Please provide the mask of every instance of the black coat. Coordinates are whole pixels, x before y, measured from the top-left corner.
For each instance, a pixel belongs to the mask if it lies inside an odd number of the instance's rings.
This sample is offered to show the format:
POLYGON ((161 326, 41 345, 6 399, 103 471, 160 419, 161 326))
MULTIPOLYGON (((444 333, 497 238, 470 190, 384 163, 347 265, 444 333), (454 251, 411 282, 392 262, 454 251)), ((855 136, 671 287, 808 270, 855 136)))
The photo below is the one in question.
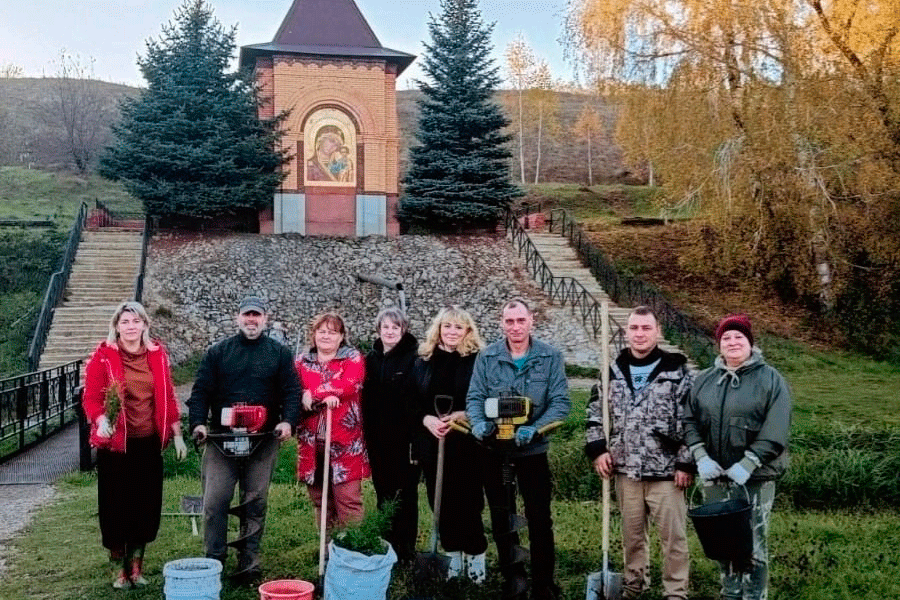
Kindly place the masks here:
POLYGON ((381 340, 377 339, 372 350, 365 357, 365 376, 362 393, 363 430, 369 456, 374 466, 382 462, 395 465, 397 460, 408 460, 412 420, 410 410, 411 404, 408 395, 410 388, 408 382, 416 359, 417 339, 407 331, 396 346, 385 354, 381 340))
POLYGON ((426 415, 436 415, 439 409, 443 414, 455 411, 465 411, 467 394, 477 353, 461 356, 456 352, 447 352, 436 347, 430 359, 418 358, 415 363, 411 382, 413 389, 411 396, 414 403, 412 410, 414 421, 414 440, 420 453, 432 454, 436 452, 436 439, 421 422, 426 415), (435 398, 437 394, 453 396, 453 400, 450 406, 435 407, 435 398))

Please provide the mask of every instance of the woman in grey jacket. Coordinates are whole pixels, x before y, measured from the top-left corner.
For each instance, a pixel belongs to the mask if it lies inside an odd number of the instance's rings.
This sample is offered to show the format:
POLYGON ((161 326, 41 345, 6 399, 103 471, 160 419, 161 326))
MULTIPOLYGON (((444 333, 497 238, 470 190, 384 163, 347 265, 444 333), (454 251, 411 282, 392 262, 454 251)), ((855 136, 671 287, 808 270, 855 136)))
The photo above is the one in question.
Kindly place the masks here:
POLYGON ((744 495, 745 486, 752 506, 753 552, 750 564, 720 563, 722 574, 721 598, 725 600, 763 600, 767 599, 768 561, 768 522, 774 499, 775 481, 787 468, 791 409, 791 396, 788 386, 779 372, 765 362, 759 350, 753 347, 753 337, 750 319, 745 315, 728 315, 717 327, 716 338, 720 351, 714 366, 701 372, 695 379, 685 413, 685 440, 697 464, 698 474, 703 481, 704 502, 711 502, 744 495))

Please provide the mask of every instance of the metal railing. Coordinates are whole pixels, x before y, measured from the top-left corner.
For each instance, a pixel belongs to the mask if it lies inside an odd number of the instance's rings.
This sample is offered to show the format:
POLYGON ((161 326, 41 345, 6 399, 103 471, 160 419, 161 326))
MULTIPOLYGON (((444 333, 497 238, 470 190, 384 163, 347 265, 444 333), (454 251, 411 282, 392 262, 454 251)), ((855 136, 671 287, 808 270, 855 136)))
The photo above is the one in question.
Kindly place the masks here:
POLYGON ((147 258, 147 252, 149 239, 152 233, 151 220, 149 217, 144 219, 144 225, 142 233, 141 248, 138 271, 135 280, 133 295, 134 300, 138 302, 142 302, 142 296, 147 258))
POLYGON ((146 219, 143 212, 129 211, 125 211, 117 209, 112 209, 98 199, 95 199, 95 208, 91 215, 91 225, 98 227, 117 227, 136 230, 145 226, 146 219))
POLYGON ((658 291, 639 279, 621 275, 601 251, 592 244, 580 225, 565 209, 551 209, 548 227, 549 232, 557 232, 566 237, 581 259, 613 301, 619 304, 632 306, 643 305, 651 307, 659 317, 663 325, 666 336, 701 367, 711 365, 716 353, 714 343, 706 331, 672 305, 670 301, 658 291))
MULTIPOLYGON (((573 312, 579 315, 586 329, 592 332, 595 338, 600 339, 602 327, 600 302, 576 279, 572 277, 553 275, 545 260, 529 237, 525 228, 519 220, 519 214, 508 209, 504 214, 504 225, 513 245, 523 259, 530 274, 550 297, 554 301, 565 306, 570 306, 573 312)), ((625 346, 624 328, 613 318, 609 316, 611 336, 610 343, 617 353, 625 346)))
POLYGON ((52 435, 77 418, 80 408, 80 372, 82 361, 78 360, 46 370, 33 372, 0 381, 0 463, 52 435))
POLYGON ((87 218, 88 212, 87 204, 83 202, 75 219, 57 271, 52 274, 49 282, 35 327, 28 353, 29 370, 34 371, 38 369, 40 358, 45 346, 54 310, 61 300, 67 286, 70 273, 87 218))

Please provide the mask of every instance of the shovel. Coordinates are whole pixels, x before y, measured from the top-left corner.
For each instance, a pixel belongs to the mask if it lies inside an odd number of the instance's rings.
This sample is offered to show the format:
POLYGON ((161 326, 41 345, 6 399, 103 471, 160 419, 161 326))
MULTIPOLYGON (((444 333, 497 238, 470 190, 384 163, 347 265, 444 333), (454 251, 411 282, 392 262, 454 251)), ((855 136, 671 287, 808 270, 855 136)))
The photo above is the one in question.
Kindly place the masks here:
MULTIPOLYGON (((611 571, 609 562, 610 512, 610 479, 602 478, 602 571, 589 573, 587 579, 586 600, 618 600, 622 599, 623 581, 622 574, 611 571)), ((608 401, 609 387, 610 354, 609 343, 609 306, 607 301, 602 301, 601 306, 601 354, 602 358, 601 371, 601 397, 603 424, 605 439, 609 441, 610 431, 610 418, 608 401)))
MULTIPOLYGON (((417 553, 415 571, 418 578, 423 579, 435 579, 442 580, 447 579, 451 557, 437 552, 438 534, 442 496, 445 453, 445 437, 439 437, 438 444, 434 498, 434 504, 430 545, 430 552, 417 553)), ((448 400, 452 405, 452 397, 438 396, 435 400, 436 407, 440 401, 448 400)), ((442 414, 439 409, 438 414, 442 414)))
POLYGON ((330 481, 330 453, 332 433, 332 408, 326 405, 326 411, 325 415, 326 421, 322 491, 322 500, 320 514, 320 537, 319 556, 318 579, 318 588, 324 595, 324 578, 325 568, 327 523, 328 521, 328 500, 330 481))

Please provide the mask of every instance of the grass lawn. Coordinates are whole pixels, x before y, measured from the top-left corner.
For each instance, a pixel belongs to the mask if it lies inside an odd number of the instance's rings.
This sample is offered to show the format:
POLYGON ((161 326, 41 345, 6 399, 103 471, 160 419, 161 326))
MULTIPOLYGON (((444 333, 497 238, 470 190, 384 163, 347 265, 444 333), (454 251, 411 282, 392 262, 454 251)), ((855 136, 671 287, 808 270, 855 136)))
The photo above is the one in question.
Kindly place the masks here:
MULTIPOLYGON (((836 599, 877 600, 900 597, 900 561, 895 550, 900 543, 897 512, 799 512, 780 510, 773 514, 771 538, 772 582, 771 599, 818 600, 836 599)), ((40 512, 26 535, 13 540, 10 570, 0 583, 0 598, 13 600, 22 598, 66 600, 119 598, 124 593, 110 587, 112 572, 100 543, 96 514, 96 479, 89 474, 74 476, 61 483, 58 501, 40 512)), ((263 554, 265 579, 298 578, 316 581, 318 544, 311 505, 303 488, 286 482, 273 484, 263 554)), ((566 599, 583 598, 585 574, 599 567, 600 511, 599 503, 567 501, 553 503, 558 552, 558 577, 566 599)), ((164 581, 162 570, 166 561, 203 554, 201 537, 192 536, 188 517, 164 517, 158 540, 148 547, 146 572, 151 585, 127 593, 128 598, 160 598, 164 581)), ((697 540, 689 526, 692 557, 692 599, 717 598, 717 568, 703 557, 697 540)), ((496 599, 500 583, 494 570, 484 589, 463 583, 442 585, 436 598, 496 599)), ((176 512, 181 494, 199 494, 198 478, 179 476, 166 480, 166 510, 176 512)), ((408 598, 421 592, 406 573, 395 573, 392 590, 393 598, 408 598)), ((224 579, 221 600, 256 599, 259 595, 250 587, 234 587, 224 579)), ((420 515, 420 549, 426 549, 431 517, 423 500, 420 515)), ((659 592, 658 557, 654 549, 653 568, 654 591, 659 592)), ((613 531, 613 552, 619 566, 618 531, 613 531)), ((366 486, 368 507, 374 504, 371 486, 366 486)), ((489 570, 494 564, 493 543, 489 551, 489 570)), ((234 568, 233 557, 225 569, 234 568)))
POLYGON ((108 181, 96 175, 80 175, 64 172, 55 172, 17 167, 0 167, 0 219, 51 220, 58 227, 69 229, 82 201, 93 207, 94 200, 99 200, 109 207, 131 212, 142 210, 140 203, 126 193, 118 183, 108 181))
MULTIPOLYGON (((880 600, 900 597, 900 558, 894 549, 900 546, 900 514, 896 508, 856 508, 833 510, 792 510, 790 502, 781 497, 773 515, 770 535, 771 581, 770 599, 777 600, 880 600)), ((73 475, 60 483, 58 500, 39 512, 25 534, 11 541, 7 573, 0 583, 0 599, 113 599, 124 594, 110 587, 112 572, 100 543, 96 514, 96 479, 92 473, 73 475)), ((795 391, 798 422, 827 409, 835 419, 846 419, 848 424, 877 421, 890 430, 897 409, 890 393, 900 387, 900 373, 854 356, 772 343, 771 361, 786 373, 795 391), (837 384, 848 376, 848 371, 859 371, 866 388, 842 388, 837 384), (862 396, 880 398, 859 415, 851 407, 862 396)), ((284 445, 271 491, 269 515, 263 553, 265 579, 298 578, 316 581, 318 544, 312 509, 304 488, 293 483, 294 443, 284 445)), ((567 600, 584 598, 586 574, 600 567, 600 505, 589 494, 580 498, 572 497, 553 503, 558 559, 557 574, 567 600)), ((163 582, 162 566, 171 559, 202 555, 202 538, 192 536, 188 517, 164 517, 158 540, 148 547, 147 568, 150 586, 126 593, 129 598, 161 598, 163 582)), ((579 449, 587 391, 574 391, 572 416, 554 440, 551 461, 558 460, 557 488, 579 486, 568 477, 591 480, 587 463, 579 449)), ((459 581, 423 588, 404 572, 394 572, 391 598, 435 597, 495 600, 500 595, 493 544, 489 548, 489 580, 483 588, 459 581)), ((198 461, 194 454, 182 464, 168 459, 164 511, 177 513, 181 495, 199 495, 198 461)), ((689 526, 692 561, 691 598, 709 600, 718 597, 717 565, 704 558, 693 529, 689 526)), ((255 589, 223 583, 222 600, 258 599, 255 589)), ((423 498, 420 503, 419 549, 427 549, 431 515, 423 498)), ((617 520, 614 514, 612 540, 613 565, 621 565, 617 520)), ((660 594, 658 555, 655 538, 652 562, 653 593, 660 594)), ((365 484, 367 509, 375 505, 371 485, 365 484)), ((225 572, 234 567, 233 556, 225 572)))

